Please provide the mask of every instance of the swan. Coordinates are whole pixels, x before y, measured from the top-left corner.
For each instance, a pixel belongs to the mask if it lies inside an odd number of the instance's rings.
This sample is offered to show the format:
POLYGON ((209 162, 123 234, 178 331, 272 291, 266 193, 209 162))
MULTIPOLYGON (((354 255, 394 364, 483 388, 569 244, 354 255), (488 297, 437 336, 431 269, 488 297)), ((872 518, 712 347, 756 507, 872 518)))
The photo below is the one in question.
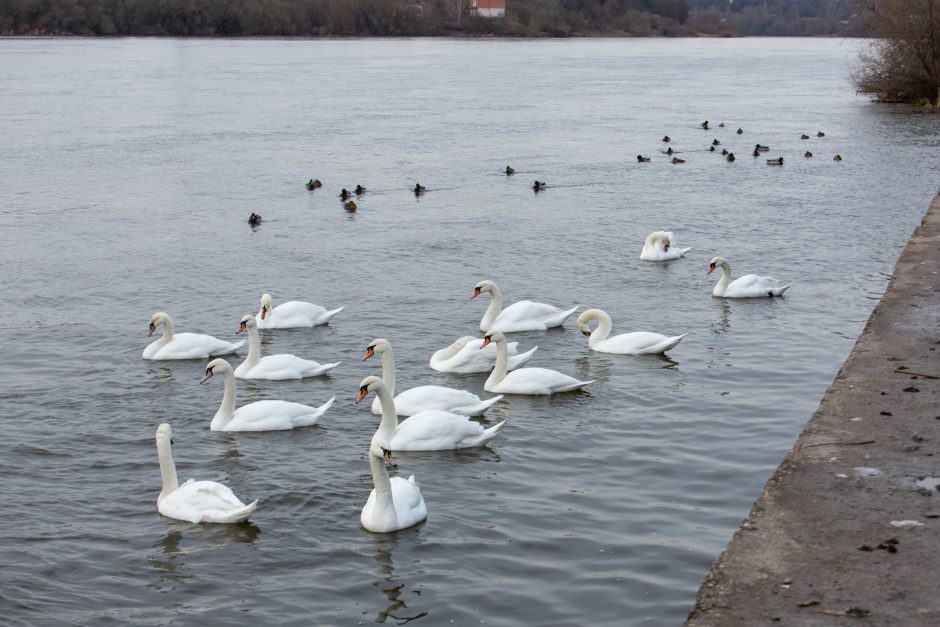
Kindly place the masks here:
POLYGON ((772 277, 767 277, 750 274, 731 280, 731 267, 723 257, 715 257, 711 260, 707 273, 711 274, 717 267, 721 269, 722 274, 712 293, 714 297, 737 298, 766 297, 782 296, 791 285, 780 285, 779 281, 772 277))
POLYGON ((312 303, 301 301, 289 301, 274 307, 271 295, 266 293, 260 299, 261 307, 256 318, 259 328, 263 329, 284 328, 301 328, 327 324, 331 318, 344 309, 344 306, 333 310, 327 310, 323 307, 312 303))
POLYGON ((567 310, 563 310, 547 304, 534 302, 526 300, 515 303, 502 310, 502 294, 498 287, 493 281, 483 280, 476 285, 471 299, 476 297, 483 293, 490 293, 491 301, 480 323, 480 330, 484 332, 501 331, 505 333, 536 330, 545 330, 553 327, 562 326, 566 318, 576 311, 579 305, 567 310))
POLYGON ((246 505, 236 497, 230 488, 217 482, 190 480, 179 486, 171 449, 173 443, 171 426, 163 422, 156 431, 156 443, 162 478, 162 489, 157 500, 159 513, 170 518, 195 523, 205 522, 218 523, 236 523, 245 521, 256 509, 258 500, 246 505))
POLYGON ((691 248, 672 248, 673 233, 664 231, 654 231, 647 236, 641 252, 640 259, 650 261, 661 261, 680 258, 684 256, 691 248))
MULTIPOLYGON (((488 347, 481 352, 483 339, 470 336, 463 336, 446 348, 436 351, 432 356, 429 364, 431 368, 440 372, 469 373, 483 373, 492 370, 496 356, 496 346, 488 347)), ((509 342, 508 347, 509 356, 507 369, 512 370, 521 366, 529 360, 538 348, 537 346, 522 354, 518 354, 518 342, 509 342)))
POLYGON ((635 332, 620 334, 609 338, 612 324, 611 319, 607 313, 599 309, 589 309, 582 312, 577 321, 578 327, 588 339, 589 349, 599 352, 622 354, 651 354, 664 353, 679 344, 686 334, 670 337, 658 333, 646 332, 635 332), (588 322, 592 320, 596 320, 599 324, 593 332, 588 329, 588 322))
POLYGON ((236 334, 248 330, 248 354, 245 360, 234 370, 234 375, 239 378, 277 380, 299 379, 323 375, 342 362, 322 364, 315 361, 303 359, 291 354, 278 354, 261 357, 261 345, 255 315, 248 314, 243 317, 236 334))
MULTIPOLYGON (((436 385, 423 385, 403 391, 394 398, 398 415, 410 416, 429 409, 441 410, 469 416, 478 416, 483 414, 487 409, 500 400, 502 395, 485 400, 470 392, 436 385)), ((375 339, 367 348, 363 360, 367 360, 376 353, 380 353, 382 357, 383 380, 390 394, 394 396, 396 372, 393 352, 389 342, 384 339, 375 339)), ((384 413, 379 399, 377 396, 372 405, 372 413, 378 415, 384 413)))
POLYGON ((380 425, 373 438, 373 442, 386 441, 391 445, 386 448, 398 451, 420 451, 449 450, 483 446, 501 430, 505 420, 487 429, 467 416, 440 410, 426 410, 399 422, 396 412, 395 401, 382 379, 371 376, 362 380, 356 404, 363 400, 370 390, 374 392, 381 404, 382 414, 380 425))
POLYGON ((263 400, 244 405, 236 410, 235 405, 236 385, 233 370, 226 360, 220 358, 209 361, 205 374, 199 383, 203 383, 215 374, 222 373, 224 377, 224 395, 219 409, 214 416, 210 424, 210 431, 263 431, 286 430, 316 424, 320 417, 332 406, 335 396, 317 408, 297 403, 277 400, 263 400))
POLYGON ((224 341, 209 335, 192 333, 181 333, 175 334, 173 324, 168 314, 160 311, 152 315, 149 326, 148 337, 152 336, 157 327, 162 325, 164 329, 162 337, 151 343, 143 350, 142 358, 153 360, 203 359, 215 356, 232 354, 245 344, 245 340, 233 343, 224 341))
POLYGON ((580 381, 572 377, 550 369, 542 368, 522 368, 507 373, 508 350, 505 335, 500 331, 495 331, 484 336, 483 348, 493 341, 497 346, 497 357, 494 368, 484 385, 484 389, 489 392, 534 395, 549 395, 557 393, 578 390, 595 381, 580 381))
POLYGON ((419 487, 413 475, 406 479, 399 477, 389 478, 385 463, 397 469, 397 464, 392 456, 390 444, 374 437, 368 453, 374 486, 361 513, 360 520, 363 527, 369 531, 377 533, 391 532, 407 528, 417 524, 427 518, 427 509, 419 487))

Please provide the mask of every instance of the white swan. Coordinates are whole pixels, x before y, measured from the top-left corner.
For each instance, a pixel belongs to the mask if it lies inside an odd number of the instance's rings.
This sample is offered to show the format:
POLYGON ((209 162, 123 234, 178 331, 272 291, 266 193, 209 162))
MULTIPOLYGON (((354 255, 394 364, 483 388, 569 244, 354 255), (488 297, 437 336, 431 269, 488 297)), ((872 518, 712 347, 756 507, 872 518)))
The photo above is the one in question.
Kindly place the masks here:
POLYGON ((342 362, 322 364, 315 361, 303 359, 291 354, 278 354, 261 357, 261 344, 256 320, 254 315, 248 314, 243 317, 236 334, 248 329, 248 354, 246 358, 234 371, 234 375, 239 378, 250 379, 284 380, 298 379, 323 375, 342 362))
MULTIPOLYGON (((492 370, 496 357, 496 346, 489 346, 485 349, 480 350, 484 339, 470 336, 463 336, 446 348, 435 351, 430 360, 429 367, 440 372, 467 373, 480 373, 492 370)), ((518 342, 508 342, 508 370, 514 370, 527 362, 538 348, 537 346, 522 354, 518 354, 518 342)))
POLYGON ((483 446, 501 430, 505 420, 487 429, 467 416, 439 410, 426 410, 399 422, 396 412, 395 402, 381 378, 370 376, 362 380, 356 404, 362 401, 371 389, 381 403, 382 417, 380 425, 374 436, 373 441, 388 441, 390 450, 401 451, 419 451, 448 450, 483 446))
POLYGON ((413 475, 406 479, 399 477, 389 478, 385 465, 387 463, 393 467, 397 467, 389 443, 373 438, 369 451, 369 457, 374 487, 369 496, 361 512, 360 520, 363 527, 369 531, 377 533, 391 532, 411 527, 427 518, 427 509, 419 487, 413 475))
POLYGON ((686 334, 670 337, 658 333, 646 332, 635 332, 620 334, 613 337, 609 337, 612 325, 611 319, 607 313, 599 309, 588 309, 581 313, 577 321, 578 327, 584 335, 589 338, 588 343, 590 349, 598 352, 624 354, 649 354, 664 353, 679 344, 686 334), (588 324, 590 320, 595 320, 599 323, 593 332, 589 330, 588 324))
POLYGON ((333 310, 327 310, 323 307, 312 303, 301 301, 289 301, 274 307, 271 295, 266 293, 260 299, 261 307, 256 317, 259 328, 263 329, 286 328, 301 328, 327 324, 331 318, 344 309, 344 306, 333 310))
POLYGON ((660 231, 656 231, 649 234, 646 239, 641 252, 640 259, 650 261, 662 261, 680 258, 684 256, 692 247, 678 248, 672 246, 673 236, 673 232, 660 231))
POLYGON ((174 327, 169 315, 163 312, 157 312, 151 316, 148 333, 148 337, 152 336, 157 327, 164 326, 163 335, 145 348, 142 355, 143 359, 158 360, 203 359, 214 356, 232 354, 245 344, 245 340, 233 343, 224 341, 209 335, 192 333, 174 333, 174 327))
POLYGON ((256 509, 258 500, 246 505, 236 497, 230 488, 217 482, 190 480, 179 486, 171 449, 172 441, 172 430, 169 424, 163 422, 156 431, 156 443, 162 478, 162 489, 157 500, 159 513, 170 518, 195 523, 207 522, 214 523, 236 523, 245 521, 256 509))
POLYGON ((484 347, 494 341, 497 345, 497 359, 493 370, 484 385, 484 389, 489 392, 534 395, 549 395, 557 393, 578 390, 594 381, 580 381, 572 377, 550 369, 542 368, 522 368, 507 373, 508 353, 505 336, 500 330, 485 335, 484 340, 484 347))
MULTIPOLYGON (((480 416, 490 407, 500 400, 502 395, 484 400, 472 392, 435 385, 424 385, 406 390, 394 397, 395 406, 399 416, 410 416, 426 410, 435 409, 470 416, 480 416)), ((382 367, 384 383, 391 395, 395 395, 396 372, 393 352, 389 342, 384 339, 375 339, 367 348, 363 360, 367 360, 376 353, 382 354, 382 367)), ((378 396, 372 404, 372 413, 377 415, 384 413, 378 396)))
POLYGON ((716 268, 721 268, 722 274, 712 293, 714 297, 737 298, 746 298, 782 296, 790 286, 789 284, 781 286, 779 281, 773 277, 748 274, 731 281, 731 267, 723 257, 715 257, 711 260, 707 273, 711 274, 716 268))
POLYGON ((545 330, 553 327, 562 326, 566 318, 577 310, 578 305, 568 310, 563 310, 547 304, 534 302, 526 300, 515 303, 502 310, 502 294, 498 287, 493 281, 485 280, 477 284, 471 297, 475 298, 482 293, 490 293, 491 301, 480 323, 480 331, 487 332, 499 330, 505 333, 535 330, 545 330))
POLYGON ((235 406, 236 386, 234 374, 230 365, 226 360, 220 358, 209 362, 205 375, 199 383, 203 383, 216 374, 222 373, 224 377, 224 395, 219 409, 214 416, 210 424, 210 431, 262 431, 285 430, 316 424, 333 403, 335 396, 318 408, 297 403, 277 400, 263 400, 244 405, 236 410, 235 406))

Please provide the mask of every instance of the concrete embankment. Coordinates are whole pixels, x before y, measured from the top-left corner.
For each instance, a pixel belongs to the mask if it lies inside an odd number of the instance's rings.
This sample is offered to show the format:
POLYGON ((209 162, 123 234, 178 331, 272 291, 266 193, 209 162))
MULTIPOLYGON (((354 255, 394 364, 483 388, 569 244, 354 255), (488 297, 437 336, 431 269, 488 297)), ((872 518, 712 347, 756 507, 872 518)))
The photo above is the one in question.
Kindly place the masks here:
POLYGON ((821 404, 756 501, 751 512, 706 577, 686 624, 695 627, 745 625, 940 625, 940 439, 940 211, 939 195, 902 253, 887 290, 821 404))

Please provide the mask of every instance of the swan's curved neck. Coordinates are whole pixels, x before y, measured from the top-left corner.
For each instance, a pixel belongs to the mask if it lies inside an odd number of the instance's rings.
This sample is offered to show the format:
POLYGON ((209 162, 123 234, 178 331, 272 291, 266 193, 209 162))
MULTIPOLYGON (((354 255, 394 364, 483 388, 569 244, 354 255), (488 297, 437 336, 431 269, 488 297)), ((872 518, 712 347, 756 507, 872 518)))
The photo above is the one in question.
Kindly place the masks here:
MULTIPOLYGON (((394 355, 390 346, 386 346, 382 353, 382 358, 383 382, 390 396, 393 397, 395 392, 396 374, 395 370, 394 355)), ((381 398, 381 393, 378 397, 381 398)))
POLYGON ((398 418, 392 394, 387 387, 380 387, 375 390, 382 409, 382 416, 379 428, 376 433, 377 436, 382 436, 385 440, 391 441, 398 426, 398 418))
POLYGON ((597 327, 591 333, 589 340, 589 344, 592 345, 597 342, 600 342, 608 338, 612 328, 612 322, 609 315, 598 313, 595 317, 598 323, 597 327))
POLYGON ((382 521, 382 526, 394 529, 397 525, 397 516, 394 504, 390 480, 384 460, 369 453, 371 471, 376 495, 373 512, 373 517, 382 521))
POLYGON ((722 261, 715 265, 721 269, 722 274, 714 289, 717 292, 723 292, 731 282, 731 268, 727 261, 722 261))
POLYGON ((465 336, 458 339, 440 353, 439 360, 446 360, 452 358, 466 346, 472 339, 470 336, 465 336))
POLYGON ((249 350, 245 362, 246 363, 253 367, 255 365, 260 361, 261 355, 261 350, 260 335, 256 325, 246 325, 248 333, 248 344, 249 350))
POLYGON ((490 290, 491 301, 481 321, 481 330, 485 332, 489 330, 489 328, 499 315, 501 313, 503 300, 501 292, 497 285, 493 285, 490 290))
POLYGON ((164 343, 168 343, 173 339, 174 335, 174 329, 172 321, 168 318, 165 318, 163 324, 163 334, 161 339, 164 343))
POLYGON ((496 342, 497 346, 497 356, 495 362, 494 368, 487 380, 484 387, 488 387, 494 386, 501 382, 507 373, 508 367, 508 347, 505 341, 496 342))
POLYGON ((236 386, 234 374, 231 370, 224 371, 224 395, 219 409, 213 418, 210 427, 212 429, 217 430, 233 418, 235 408, 236 386))
POLYGON ((162 480, 162 489, 158 499, 158 503, 179 487, 177 475, 172 455, 170 443, 167 439, 161 437, 157 447, 162 480))

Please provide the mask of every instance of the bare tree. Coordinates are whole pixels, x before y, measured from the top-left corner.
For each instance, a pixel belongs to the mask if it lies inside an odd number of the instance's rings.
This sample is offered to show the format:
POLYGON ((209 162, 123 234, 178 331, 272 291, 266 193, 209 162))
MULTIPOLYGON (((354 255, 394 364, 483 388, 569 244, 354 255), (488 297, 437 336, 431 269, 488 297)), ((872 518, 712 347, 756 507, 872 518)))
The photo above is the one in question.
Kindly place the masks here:
POLYGON ((451 16, 456 18, 458 24, 460 24, 464 14, 468 13, 469 0, 446 0, 446 5, 448 12, 451 16))
POLYGON ((871 22, 872 29, 879 38, 859 54, 859 64, 852 77, 857 89, 885 101, 916 103, 940 107, 940 0, 856 0, 856 5, 871 22))

